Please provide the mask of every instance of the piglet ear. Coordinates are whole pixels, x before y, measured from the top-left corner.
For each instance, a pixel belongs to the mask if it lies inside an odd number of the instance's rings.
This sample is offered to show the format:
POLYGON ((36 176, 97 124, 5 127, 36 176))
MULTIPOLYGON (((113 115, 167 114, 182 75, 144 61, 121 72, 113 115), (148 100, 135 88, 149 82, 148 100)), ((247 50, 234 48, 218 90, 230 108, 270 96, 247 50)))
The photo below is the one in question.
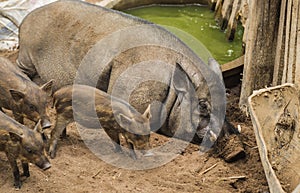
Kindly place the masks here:
POLYGON ((19 135, 15 133, 11 132, 9 132, 10 137, 12 141, 16 142, 20 142, 22 139, 22 135, 19 135))
POLYGON ((152 116, 151 113, 151 105, 149 104, 147 108, 143 114, 143 117, 149 120, 150 120, 152 116))
POLYGON ((25 95, 25 94, 19 91, 12 89, 9 90, 12 97, 14 101, 18 102, 22 99, 24 99, 25 95))
POLYGON ((39 129, 40 123, 41 123, 41 119, 39 119, 39 120, 36 124, 33 130, 36 131, 40 130, 39 129))
POLYGON ((52 96, 53 92, 52 88, 53 86, 54 80, 53 79, 49 81, 40 87, 40 89, 44 91, 50 95, 48 96, 52 96))

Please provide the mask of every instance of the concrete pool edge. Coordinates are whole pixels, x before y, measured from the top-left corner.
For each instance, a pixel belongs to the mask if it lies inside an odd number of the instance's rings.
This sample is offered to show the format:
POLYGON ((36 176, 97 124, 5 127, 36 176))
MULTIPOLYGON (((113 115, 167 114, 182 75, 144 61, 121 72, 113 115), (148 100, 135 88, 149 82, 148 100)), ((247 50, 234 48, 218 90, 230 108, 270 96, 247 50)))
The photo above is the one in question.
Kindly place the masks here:
POLYGON ((156 4, 197 4, 208 5, 208 1, 206 0, 146 0, 142 1, 138 0, 104 0, 99 3, 98 4, 105 7, 114 9, 119 10, 123 10, 136 7, 149 5, 156 4))

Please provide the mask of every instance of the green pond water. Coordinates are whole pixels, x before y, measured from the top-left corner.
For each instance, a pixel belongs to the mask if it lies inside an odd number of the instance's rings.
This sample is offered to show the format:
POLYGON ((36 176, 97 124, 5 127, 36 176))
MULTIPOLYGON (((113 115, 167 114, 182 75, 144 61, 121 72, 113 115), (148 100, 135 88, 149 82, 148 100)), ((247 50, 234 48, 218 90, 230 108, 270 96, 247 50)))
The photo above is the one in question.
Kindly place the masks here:
POLYGON ((243 27, 239 26, 236 32, 234 41, 230 42, 225 38, 225 32, 220 30, 220 28, 214 18, 214 13, 207 8, 209 7, 198 5, 174 6, 156 5, 152 6, 142 7, 126 10, 124 12, 147 20, 160 25, 164 27, 180 38, 184 42, 197 54, 206 62, 208 57, 213 56, 221 65, 242 56, 242 45, 243 27))

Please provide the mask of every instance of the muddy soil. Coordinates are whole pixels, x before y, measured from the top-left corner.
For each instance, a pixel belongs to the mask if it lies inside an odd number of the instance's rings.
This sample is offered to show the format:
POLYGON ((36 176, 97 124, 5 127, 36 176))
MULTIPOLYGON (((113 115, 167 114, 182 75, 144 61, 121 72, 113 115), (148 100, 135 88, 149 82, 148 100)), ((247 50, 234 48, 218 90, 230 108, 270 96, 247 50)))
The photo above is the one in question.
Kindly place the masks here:
MULTIPOLYGON (((73 193, 106 192, 178 192, 225 193, 238 192, 251 193, 268 192, 268 186, 261 163, 250 119, 242 115, 238 108, 238 97, 240 90, 238 87, 228 90, 228 106, 227 115, 229 120, 234 126, 241 125, 242 141, 246 151, 246 158, 231 163, 227 163, 212 151, 204 154, 199 154, 199 145, 189 144, 184 151, 179 152, 175 159, 159 167, 146 170, 129 170, 116 167, 105 162, 92 153, 86 146, 78 133, 75 124, 69 125, 67 138, 59 142, 59 147, 56 158, 51 161, 52 167, 46 171, 42 171, 33 165, 30 165, 31 176, 23 181, 22 188, 18 192, 73 193)), ((6 193, 17 192, 14 188, 12 172, 10 166, 4 153, 0 151, 0 192, 6 193)), ((169 139, 154 133, 151 137, 151 145, 156 146, 169 139)), ((14 62, 15 61, 17 52, 2 52, 0 55, 7 57, 14 62)))

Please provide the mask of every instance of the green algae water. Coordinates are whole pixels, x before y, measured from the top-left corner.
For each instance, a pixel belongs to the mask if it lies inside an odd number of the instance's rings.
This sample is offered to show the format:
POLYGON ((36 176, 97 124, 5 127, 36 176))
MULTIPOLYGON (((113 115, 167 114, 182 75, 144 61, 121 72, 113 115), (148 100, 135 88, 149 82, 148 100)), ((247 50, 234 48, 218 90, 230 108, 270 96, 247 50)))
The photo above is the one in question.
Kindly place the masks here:
POLYGON ((153 6, 142 7, 126 10, 124 12, 147 20, 160 25, 170 31, 177 36, 191 48, 197 54, 206 62, 210 54, 221 64, 234 60, 242 55, 242 44, 243 28, 239 26, 236 32, 234 41, 230 42, 225 38, 225 32, 222 32, 214 19, 214 13, 210 11, 208 7, 199 5, 171 6, 173 5, 155 5, 153 6))

